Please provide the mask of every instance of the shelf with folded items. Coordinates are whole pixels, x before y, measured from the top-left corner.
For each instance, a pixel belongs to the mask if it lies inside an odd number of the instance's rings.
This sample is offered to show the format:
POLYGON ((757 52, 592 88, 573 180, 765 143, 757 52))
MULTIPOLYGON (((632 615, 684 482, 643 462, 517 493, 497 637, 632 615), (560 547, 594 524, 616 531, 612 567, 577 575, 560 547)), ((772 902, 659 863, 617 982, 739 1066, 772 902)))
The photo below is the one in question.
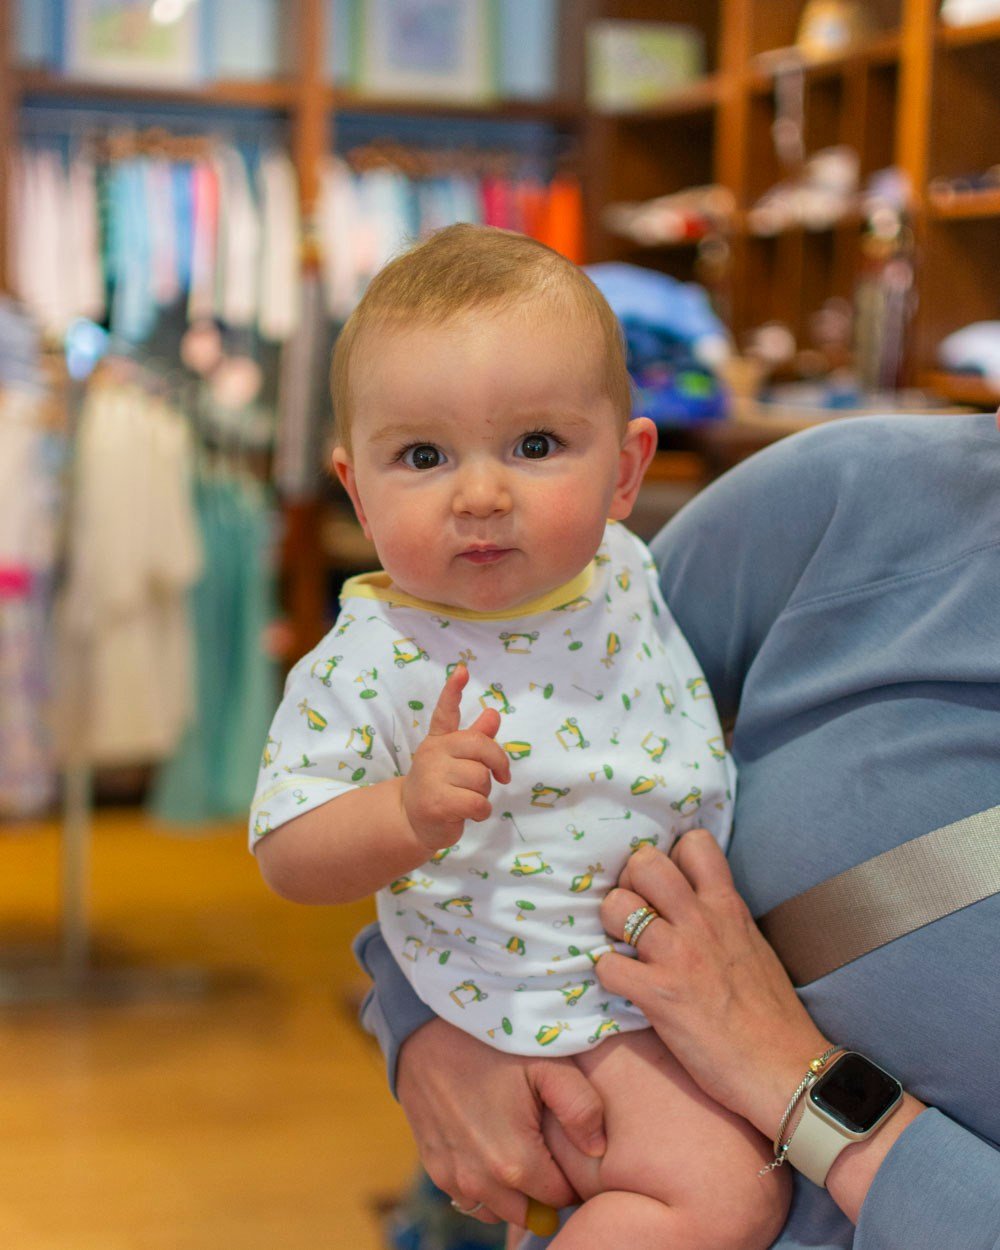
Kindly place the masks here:
POLYGON ((42 96, 88 101, 178 104, 197 106, 244 107, 283 111, 293 109, 297 99, 297 87, 291 80, 221 80, 185 86, 124 84, 70 77, 32 68, 21 68, 13 75, 15 92, 22 98, 42 96))
POLYGON ((939 45, 946 48, 970 47, 983 44, 1000 43, 1000 17, 989 20, 961 26, 951 26, 941 22, 937 29, 936 38, 939 45))
POLYGON ((1000 218, 1000 186, 977 190, 955 190, 931 186, 927 196, 927 212, 932 219, 943 221, 955 221, 1000 218))

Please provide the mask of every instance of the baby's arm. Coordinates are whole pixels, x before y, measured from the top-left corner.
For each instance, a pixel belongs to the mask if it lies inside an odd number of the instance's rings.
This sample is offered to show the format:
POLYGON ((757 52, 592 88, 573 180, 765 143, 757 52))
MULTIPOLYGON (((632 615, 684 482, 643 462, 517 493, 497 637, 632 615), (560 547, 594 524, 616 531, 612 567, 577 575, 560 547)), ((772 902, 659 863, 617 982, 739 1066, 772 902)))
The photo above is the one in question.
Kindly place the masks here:
POLYGON ((428 735, 414 753, 407 775, 354 789, 288 822, 261 839, 255 847, 258 863, 268 885, 284 898, 306 903, 348 902, 364 897, 424 863, 436 851, 459 841, 466 820, 483 821, 492 813, 488 798, 493 780, 504 784, 510 780, 509 758, 495 740, 501 719, 495 709, 485 710, 467 730, 459 729, 461 695, 470 674, 462 664, 447 679, 431 719, 428 735))

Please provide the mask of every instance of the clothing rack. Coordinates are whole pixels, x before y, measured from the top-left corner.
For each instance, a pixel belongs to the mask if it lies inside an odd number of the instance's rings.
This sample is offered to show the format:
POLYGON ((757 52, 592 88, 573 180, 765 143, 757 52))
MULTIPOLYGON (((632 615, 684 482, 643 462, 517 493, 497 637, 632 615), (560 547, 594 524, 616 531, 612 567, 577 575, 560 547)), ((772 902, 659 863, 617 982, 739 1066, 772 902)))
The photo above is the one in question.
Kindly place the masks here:
POLYGON ((287 121, 268 110, 233 110, 219 109, 210 116, 186 106, 140 105, 124 108, 120 104, 94 105, 84 108, 74 108, 37 99, 23 102, 18 114, 17 133, 24 138, 43 137, 73 141, 85 141, 96 136, 136 133, 162 136, 161 142, 179 138, 177 131, 189 132, 190 137, 255 147, 271 145, 288 146, 289 129, 287 121))
MULTIPOLYGON (((62 769, 59 886, 60 913, 56 950, 47 942, 12 951, 13 958, 0 967, 0 1005, 22 1005, 66 1002, 110 1003, 153 999, 201 997, 212 990, 213 978, 204 970, 195 966, 153 966, 101 957, 95 946, 90 903, 92 864, 94 769, 80 750, 75 734, 70 736, 62 769)), ((170 378, 127 359, 129 345, 113 341, 122 359, 118 368, 157 393, 170 384, 170 378)))

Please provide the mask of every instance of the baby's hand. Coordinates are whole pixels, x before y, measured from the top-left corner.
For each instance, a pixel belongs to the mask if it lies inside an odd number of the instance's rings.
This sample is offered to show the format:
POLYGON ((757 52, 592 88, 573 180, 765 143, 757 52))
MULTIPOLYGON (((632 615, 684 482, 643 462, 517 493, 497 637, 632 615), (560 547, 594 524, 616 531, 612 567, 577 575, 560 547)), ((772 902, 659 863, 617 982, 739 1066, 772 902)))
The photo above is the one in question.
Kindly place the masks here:
POLYGON ((510 764, 507 756, 495 739, 500 726, 500 714, 494 709, 485 709, 468 729, 459 729, 461 694, 469 679, 468 668, 459 664, 447 679, 432 716, 428 735, 414 753, 410 771, 403 780, 402 799, 405 814, 419 841, 433 851, 450 846, 460 840, 466 820, 484 821, 493 809, 488 801, 493 779, 504 785, 510 780, 510 764))

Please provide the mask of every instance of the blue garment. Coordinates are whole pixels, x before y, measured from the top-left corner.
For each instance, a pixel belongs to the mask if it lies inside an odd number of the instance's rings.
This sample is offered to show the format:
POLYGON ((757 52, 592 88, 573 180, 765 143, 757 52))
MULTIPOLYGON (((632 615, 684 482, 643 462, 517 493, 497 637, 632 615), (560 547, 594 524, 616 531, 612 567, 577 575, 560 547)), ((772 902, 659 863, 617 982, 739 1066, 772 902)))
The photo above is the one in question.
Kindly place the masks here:
POLYGON ((617 262, 588 265, 585 271, 605 297, 619 319, 644 325, 694 347, 703 339, 728 339, 726 328, 711 308, 706 291, 696 283, 682 283, 664 274, 638 266, 617 262))
POLYGON ((134 343, 140 343, 149 338, 155 325, 157 313, 151 282, 151 230, 147 205, 147 160, 141 158, 122 162, 112 168, 109 184, 109 267, 113 288, 110 322, 112 333, 134 343))
MULTIPOLYGON (((730 860, 736 882, 754 914, 892 846, 1000 802, 1000 437, 993 416, 846 418, 784 440, 737 467, 693 500, 652 543, 664 594, 704 670, 724 718, 736 715, 733 754, 740 776, 730 860)), ((1000 1039, 1000 980, 995 973, 1000 896, 993 896, 883 947, 803 988, 799 994, 824 1034, 879 1061, 930 1107, 900 1136, 876 1176, 855 1229, 824 1191, 797 1174, 791 1211, 775 1250, 996 1250, 1000 1245, 1000 1105, 991 1078, 1000 1039)), ((396 1046, 427 1017, 369 930, 359 942, 361 958, 380 980, 365 1015, 395 1063, 396 1046)))
POLYGON ((269 502, 257 483, 224 478, 199 481, 196 500, 205 555, 205 573, 192 594, 197 674, 194 716, 172 758, 159 769, 151 796, 151 807, 157 818, 170 823, 193 823, 244 815, 258 770, 261 747, 277 694, 277 676, 274 663, 264 650, 264 633, 275 612, 271 554, 273 522, 269 502))
POLYGON ((729 397, 712 367, 728 354, 729 335, 711 308, 706 291, 695 283, 682 283, 664 274, 621 262, 588 266, 586 272, 602 292, 620 322, 626 340, 628 368, 634 382, 633 416, 647 416, 661 427, 726 416, 729 397))

